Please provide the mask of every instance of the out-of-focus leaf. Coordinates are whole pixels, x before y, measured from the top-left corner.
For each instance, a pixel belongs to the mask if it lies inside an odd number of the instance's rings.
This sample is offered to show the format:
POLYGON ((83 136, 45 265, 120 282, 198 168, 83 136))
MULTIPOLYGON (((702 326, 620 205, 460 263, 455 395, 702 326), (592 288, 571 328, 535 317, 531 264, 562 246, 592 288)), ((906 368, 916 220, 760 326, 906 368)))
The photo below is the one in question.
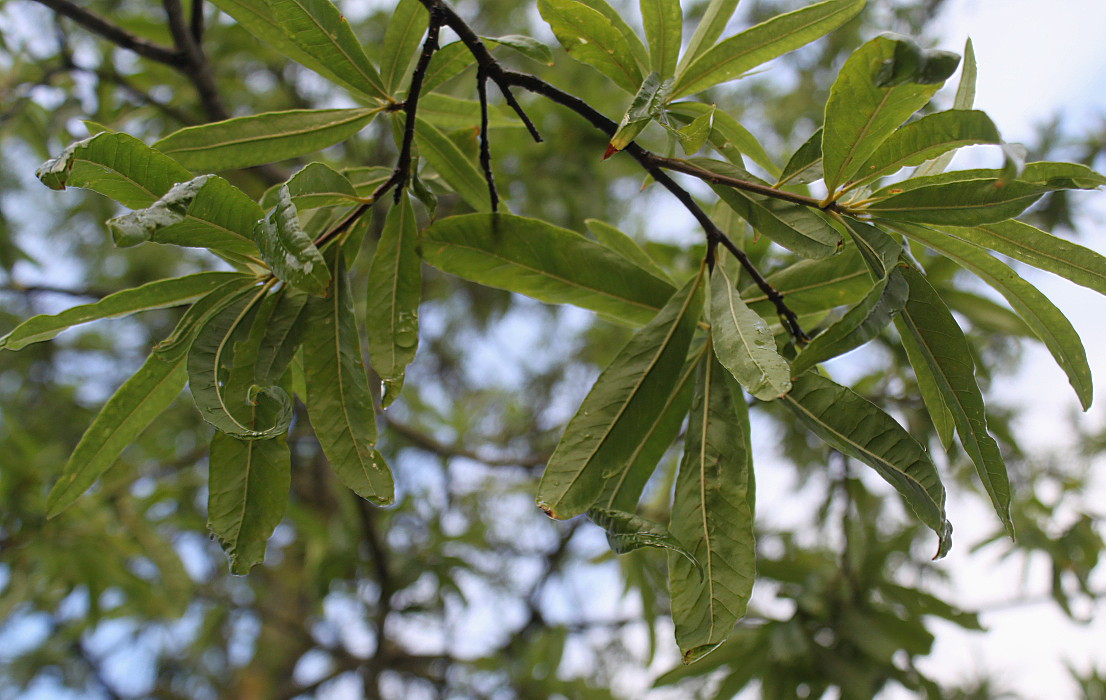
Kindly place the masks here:
MULTIPOLYGON (((470 129, 479 129, 482 119, 480 101, 455 97, 435 93, 421 95, 418 104, 418 114, 419 118, 441 129, 447 130, 470 129)), ((522 123, 514 112, 508 108, 493 104, 488 104, 488 128, 523 127, 522 123)))
POLYGON ((676 480, 669 530, 687 548, 702 567, 702 574, 681 556, 669 555, 669 583, 676 638, 685 664, 695 662, 717 648, 728 637, 735 622, 744 615, 755 577, 754 503, 755 489, 747 407, 740 390, 727 371, 718 363, 713 352, 708 352, 702 363, 689 417, 683 460, 676 480))
POLYGON ((710 278, 710 320, 714 351, 720 362, 747 391, 759 399, 767 401, 777 398, 789 390, 791 372, 786 360, 778 354, 774 337, 761 317, 747 307, 738 294, 734 277, 728 272, 724 259, 719 259, 710 278))
POLYGON ((644 27, 649 47, 651 70, 659 74, 663 80, 674 76, 681 45, 683 18, 679 0, 640 0, 640 7, 642 14, 644 27))
POLYGON ((490 212, 491 208, 487 186, 483 176, 474 163, 446 136, 431 124, 421 119, 416 119, 415 134, 420 154, 451 188, 473 209, 480 212, 490 212))
POLYGON ((253 227, 262 214, 259 206, 243 192, 218 176, 204 175, 173 185, 163 196, 148 207, 112 219, 107 222, 117 246, 126 247, 147 241, 191 247, 202 247, 244 256, 256 256, 258 251, 252 240, 253 227))
POLYGON ((317 296, 326 295, 330 281, 330 275, 322 255, 302 227, 296 207, 292 200, 288 186, 283 186, 278 192, 276 208, 265 218, 257 221, 253 234, 262 258, 269 266, 278 279, 317 296))
POLYGON ((62 471, 62 475, 49 494, 47 501, 47 517, 54 517, 65 509, 90 487, 101 474, 114 464, 119 455, 160 415, 179 394, 185 382, 186 375, 181 360, 164 361, 156 355, 151 355, 137 372, 120 387, 105 404, 81 438, 62 471))
POLYGON ((864 5, 864 0, 826 0, 770 19, 725 40, 706 51, 677 74, 672 93, 673 100, 739 77, 750 70, 774 58, 810 43, 840 26, 857 14, 864 5))
POLYGON ((366 323, 370 330, 368 337, 368 351, 372 366, 385 385, 382 406, 388 407, 403 386, 405 368, 414 358, 418 343, 418 311, 421 298, 421 276, 420 261, 416 248, 418 235, 414 212, 409 199, 403 196, 400 202, 389 210, 370 268, 367 294, 366 323))
POLYGON ((642 73, 632 51, 630 43, 614 24, 603 13, 575 0, 539 0, 538 9, 558 40, 571 57, 596 69, 608 77, 623 89, 632 94, 637 91, 642 82, 642 73))
POLYGON ((380 56, 380 76, 383 84, 389 94, 396 94, 402 87, 408 69, 417 51, 422 37, 427 30, 429 14, 424 6, 417 0, 400 0, 395 6, 386 28, 380 56))
POLYGON ((18 350, 30 344, 49 340, 68 328, 95 320, 124 317, 137 312, 172 307, 194 302, 224 283, 249 278, 235 272, 203 272, 176 278, 154 281, 141 286, 112 294, 96 302, 77 306, 53 315, 38 315, 26 320, 10 332, 0 338, 0 349, 18 350))
POLYGON ((433 55, 423 82, 423 90, 427 95, 438 86, 459 74, 476 61, 462 40, 441 47, 433 55))
POLYGON ((375 108, 293 110, 266 113, 184 128, 172 133, 156 142, 153 147, 172 158, 191 171, 212 172, 244 168, 299 157, 344 141, 365 127, 380 110, 375 108))
POLYGON ((323 451, 342 483, 362 497, 376 504, 384 505, 394 501, 394 481, 390 470, 380 454, 374 448, 377 436, 374 406, 363 361, 347 270, 338 248, 332 247, 326 251, 334 285, 326 299, 312 298, 308 305, 303 347, 308 414, 323 451))
POLYGON ((44 163, 36 172, 37 177, 51 189, 61 190, 69 186, 92 190, 109 197, 129 208, 136 209, 150 206, 169 191, 175 183, 190 180, 191 174, 173 159, 153 149, 134 137, 120 133, 102 133, 70 145, 59 156, 44 163))
POLYGON ((662 525, 632 513, 610 509, 592 508, 587 511, 587 516, 592 522, 606 531, 608 544, 614 553, 623 554, 645 547, 654 547, 670 550, 688 559, 692 564, 701 569, 699 564, 688 550, 662 525))
POLYGON ((875 285, 861 302, 852 308, 839 320, 814 338, 802 351, 792 363, 792 374, 799 375, 819 363, 845 353, 860 346, 875 337, 890 324, 893 318, 902 308, 908 296, 908 286, 899 269, 895 268, 888 277, 875 285))
POLYGON ((419 246, 423 259, 438 269, 478 283, 523 294, 548 303, 568 303, 619 318, 635 325, 644 325, 663 307, 674 290, 672 286, 602 246, 575 233, 538 220, 503 214, 471 214, 439 220, 421 232, 419 246))
POLYGON ((679 61, 677 72, 682 73, 686 65, 699 57, 703 53, 711 48, 724 31, 738 4, 739 0, 710 0, 684 52, 679 61))
POLYGON ((482 37, 483 40, 507 47, 537 62, 550 66, 554 65, 553 52, 543 43, 529 36, 517 34, 512 34, 496 37, 482 37))
POLYGON ((922 84, 907 81, 893 86, 879 87, 881 70, 895 65, 897 49, 901 42, 889 36, 880 36, 866 43, 847 60, 832 87, 826 107, 822 145, 824 177, 827 189, 832 193, 843 183, 852 178, 877 150, 890 134, 926 103, 940 87, 940 83, 922 84))
POLYGON ((568 425, 542 476, 537 497, 538 506, 551 517, 565 519, 580 514, 592 506, 611 480, 618 478, 629 468, 642 438, 641 427, 654 424, 663 413, 666 401, 676 387, 702 307, 701 273, 674 295, 653 320, 637 332, 602 373, 568 425))
POLYGON ((807 372, 795 378, 791 392, 781 400, 808 428, 833 448, 870 466, 900 492, 922 522, 935 531, 939 539, 937 558, 944 556, 951 545, 952 528, 945 516, 945 492, 938 473, 924 448, 893 419, 878 407, 847 388, 836 384, 814 372, 807 372))

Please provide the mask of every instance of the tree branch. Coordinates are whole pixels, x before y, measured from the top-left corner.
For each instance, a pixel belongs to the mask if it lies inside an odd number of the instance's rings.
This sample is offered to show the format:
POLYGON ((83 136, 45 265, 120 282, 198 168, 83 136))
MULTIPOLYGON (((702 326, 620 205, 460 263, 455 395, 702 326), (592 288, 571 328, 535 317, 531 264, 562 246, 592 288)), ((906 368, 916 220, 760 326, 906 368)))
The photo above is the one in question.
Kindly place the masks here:
POLYGON ((218 92, 213 75, 201 46, 195 39, 191 28, 186 20, 179 0, 163 0, 163 4, 168 20, 168 25, 178 51, 186 57, 187 64, 185 73, 197 91, 202 106, 210 121, 222 121, 228 119, 230 115, 218 92))
POLYGON ((394 433, 404 438, 417 447, 444 457, 455 457, 464 458, 490 466, 497 467, 509 467, 516 466, 526 468, 534 468, 544 466, 548 460, 549 455, 537 454, 527 455, 517 458, 487 457, 458 445, 452 445, 442 442, 407 424, 386 417, 386 423, 390 433, 394 433))
POLYGON ((68 0, 33 0, 70 19, 94 33, 121 47, 149 59, 180 69, 187 65, 187 58, 183 52, 171 49, 133 35, 92 12, 68 0))

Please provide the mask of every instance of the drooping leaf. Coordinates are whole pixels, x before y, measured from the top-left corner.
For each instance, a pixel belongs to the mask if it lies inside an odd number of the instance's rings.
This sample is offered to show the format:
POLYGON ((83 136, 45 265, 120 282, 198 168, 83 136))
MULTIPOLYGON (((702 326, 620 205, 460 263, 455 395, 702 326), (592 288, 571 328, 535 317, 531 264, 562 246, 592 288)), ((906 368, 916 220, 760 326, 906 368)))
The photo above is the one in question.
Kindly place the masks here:
POLYGON ((314 162, 303 167, 283 185, 276 185, 265 192, 261 199, 263 209, 275 208, 278 203, 278 195, 282 188, 286 187, 293 202, 298 210, 303 210, 328 206, 347 206, 363 201, 358 193, 356 188, 345 175, 322 163, 314 162))
POLYGON ((698 563, 687 549, 662 525, 632 513, 617 510, 592 508, 587 511, 587 516, 592 522, 606 531, 608 544, 615 554, 624 554, 646 546, 667 549, 687 558, 694 566, 699 567, 698 563))
POLYGON ((554 66, 553 52, 543 43, 529 36, 517 34, 512 34, 496 37, 481 37, 483 41, 489 41, 504 46, 517 52, 524 56, 547 66, 554 66))
POLYGON ((396 94, 404 85, 404 80, 420 44, 421 39, 427 30, 429 14, 424 6, 417 0, 400 0, 395 6, 386 28, 380 56, 380 75, 384 86, 389 94, 396 94))
POLYGON ((713 115, 709 138, 712 144, 716 148, 731 162, 738 163, 742 154, 769 173, 774 175, 779 172, 779 168, 768 155, 761 144, 748 130, 729 114, 715 109, 714 105, 696 102, 680 102, 667 105, 668 113, 680 121, 690 122, 709 113, 713 115))
POLYGON ((919 394, 941 445, 947 451, 951 449, 954 443, 956 426, 951 411, 945 403, 937 376, 925 359, 926 350, 912 335, 900 333, 900 340, 906 353, 908 361, 913 370, 919 394))
POLYGON ((701 310, 701 273, 674 295, 653 320, 637 332, 602 373, 568 425, 542 476, 537 495, 538 506, 550 516, 559 519, 572 518, 594 505, 610 480, 619 478, 630 465, 641 439, 641 427, 653 424, 663 412, 666 401, 676 387, 701 310))
POLYGON ((384 383, 385 389, 381 404, 386 408, 402 388, 405 368, 414 358, 418 343, 418 311, 421 298, 421 276, 420 261, 416 247, 418 234, 412 206, 408 197, 403 197, 400 203, 389 210, 370 268, 367 294, 366 325, 371 329, 368 336, 368 349, 371 365, 384 383))
POLYGON ((90 138, 71 144, 57 157, 48 161, 38 168, 36 175, 45 185, 55 190, 62 190, 69 186, 93 190, 111 198, 128 208, 137 209, 152 205, 176 183, 191 179, 191 174, 174 160, 153 149, 134 137, 120 133, 100 133, 90 138))
POLYGON ((840 26, 857 14, 864 5, 864 0, 826 0, 770 19, 725 40, 709 49, 678 72, 672 92, 673 100, 739 77, 750 70, 772 59, 810 43, 840 26))
POLYGON ((334 286, 326 299, 312 298, 308 304, 303 345, 308 414, 323 451, 342 483, 363 498, 381 506, 394 501, 394 481, 389 468, 374 447, 377 437, 374 406, 363 361, 347 270, 338 248, 332 247, 326 253, 334 286))
POLYGON ((677 72, 682 73, 685 66, 699 57, 704 52, 711 48, 724 31, 738 4, 739 0, 710 0, 684 52, 679 61, 677 72))
POLYGON ((679 0, 640 0, 639 4, 642 14, 644 27, 649 47, 651 70, 659 74, 663 80, 674 76, 682 39, 682 13, 679 0))
POLYGON ((1089 408, 1093 396, 1091 372, 1086 357, 1086 352, 1077 333, 1063 313, 1041 292, 1000 261, 974 245, 924 227, 912 226, 901 228, 907 236, 946 256, 972 272, 1002 295, 1038 338, 1043 342, 1067 376, 1085 411, 1089 408))
POLYGON ((672 286, 598 244, 575 233, 538 220, 503 214, 471 214, 439 220, 421 232, 419 246, 423 259, 438 269, 478 283, 523 294, 548 303, 568 303, 619 318, 635 325, 644 325, 663 306, 674 291, 672 286))
POLYGON ((571 57, 596 69, 608 77, 628 93, 635 94, 642 82, 642 74, 630 44, 620 30, 601 12, 575 0, 539 0, 538 9, 558 40, 571 57))
POLYGON ((926 186, 908 190, 871 203, 865 209, 875 215, 906 222, 966 226, 1004 221, 1018 215, 1049 190, 1046 186, 1019 181, 1004 183, 999 179, 979 179, 926 186))
POLYGON ((724 260, 718 260, 711 276, 710 318, 713 349, 720 362, 747 391, 759 399, 769 401, 787 392, 790 388, 791 371, 786 360, 778 354, 774 337, 761 317, 749 308, 738 294, 735 277, 728 270, 724 260))
POLYGON ((822 147, 823 129, 818 129, 791 157, 779 176, 776 186, 779 187, 792 182, 796 184, 806 184, 822 178, 822 147))
POLYGON ((936 468, 924 448, 892 418, 875 405, 846 387, 841 386, 814 372, 806 372, 795 379, 790 393, 782 399, 785 405, 812 431, 833 448, 870 466, 902 495, 921 521, 934 530, 939 539, 937 558, 944 556, 951 545, 951 527, 945 515, 945 492, 936 468))
POLYGON ((792 374, 799 375, 821 362, 843 354, 862 345, 878 335, 902 308, 908 296, 908 286, 899 268, 895 268, 887 278, 879 281, 859 304, 850 309, 842 318, 814 338, 802 351, 792 363, 792 374))
POLYGON ((173 307, 193 302, 227 282, 248 279, 248 276, 232 272, 203 272, 176 278, 154 281, 141 286, 112 294, 94 303, 80 305, 53 315, 39 315, 28 319, 4 336, 0 337, 0 349, 18 350, 30 344, 49 340, 68 328, 95 320, 124 317, 137 312, 173 307))
POLYGON ((283 186, 278 192, 276 208, 265 218, 257 221, 253 234, 262 258, 269 266, 278 279, 317 296, 326 295, 330 281, 330 275, 325 261, 311 239, 302 228, 296 207, 292 200, 288 186, 283 186))
POLYGON ((264 383, 271 383, 277 381, 284 375, 299 347, 303 336, 303 319, 309 298, 308 294, 291 287, 286 287, 277 294, 276 306, 268 317, 264 335, 257 347, 254 369, 254 376, 264 383))
POLYGON ((415 134, 420 154, 441 177, 470 207, 479 212, 490 212, 491 208, 488 190, 483 175, 474 163, 445 135, 431 124, 421 119, 416 119, 415 134))
POLYGON ((259 253, 252 240, 253 226, 262 214, 259 206, 243 192, 219 176, 203 175, 174 185, 163 196, 148 207, 111 219, 107 222, 117 246, 126 247, 147 241, 190 247, 202 247, 244 256, 255 256, 259 253))
POLYGON ((671 281, 669 276, 634 239, 610 224, 596 219, 586 219, 584 223, 598 242, 625 258, 653 276, 666 281, 671 281))
POLYGON ((163 361, 158 355, 151 355, 137 372, 120 387, 105 404, 81 438, 62 471, 62 475, 49 494, 47 501, 47 517, 54 517, 68 507, 95 482, 97 478, 113 465, 119 456, 169 405, 179 394, 185 382, 185 374, 182 361, 163 361))
POLYGON ((198 300, 187 309, 170 335, 154 346, 154 350, 163 360, 172 361, 182 358, 186 354, 195 336, 213 315, 244 295, 253 293, 257 279, 248 275, 239 275, 221 284, 198 300))
POLYGON ((366 126, 380 110, 375 108, 292 110, 266 113, 184 128, 174 132, 154 143, 153 147, 195 172, 213 172, 245 168, 300 157, 346 140, 366 126))
POLYGON ((845 63, 832 87, 826 107, 822 146, 824 179, 828 190, 832 193, 843 183, 852 178, 871 157, 890 134, 926 103, 940 87, 939 83, 923 84, 907 81, 892 86, 882 87, 878 84, 882 70, 895 65, 896 51, 902 42, 889 36, 880 36, 864 44, 845 63))
MULTIPOLYGON (((961 75, 956 94, 953 101, 952 110, 970 110, 974 105, 976 89, 977 65, 972 40, 968 38, 965 44, 963 59, 961 66, 961 75)), ((923 164, 914 172, 914 176, 924 176, 937 174, 947 169, 955 154, 952 150, 944 153, 936 158, 923 164)))
POLYGON ((243 575, 264 558, 266 543, 283 516, 291 483, 291 462, 289 449, 283 436, 264 440, 242 440, 216 430, 210 442, 208 492, 208 526, 230 558, 232 574, 243 575))
POLYGON ((686 559, 671 554, 669 558, 669 582, 675 633, 684 663, 692 663, 714 650, 728 637, 735 622, 744 615, 756 574, 754 526, 755 489, 747 407, 740 390, 727 371, 718 363, 713 352, 708 352, 702 363, 689 417, 683 460, 676 480, 669 529, 703 567, 702 576, 686 559))
POLYGON ((901 335, 911 335, 931 372, 945 404, 951 412, 961 444, 972 461, 1000 519, 1010 534, 1014 533, 1010 514, 1010 485, 1005 464, 997 444, 987 431, 987 423, 983 399, 974 376, 974 363, 963 332, 936 292, 920 273, 908 266, 903 273, 910 287, 909 300, 895 322, 901 335))
POLYGON ((863 183, 897 172, 900 168, 918 165, 932 158, 965 145, 1002 143, 996 126, 984 112, 972 110, 949 110, 928 115, 905 125, 890 135, 853 177, 852 183, 863 183))

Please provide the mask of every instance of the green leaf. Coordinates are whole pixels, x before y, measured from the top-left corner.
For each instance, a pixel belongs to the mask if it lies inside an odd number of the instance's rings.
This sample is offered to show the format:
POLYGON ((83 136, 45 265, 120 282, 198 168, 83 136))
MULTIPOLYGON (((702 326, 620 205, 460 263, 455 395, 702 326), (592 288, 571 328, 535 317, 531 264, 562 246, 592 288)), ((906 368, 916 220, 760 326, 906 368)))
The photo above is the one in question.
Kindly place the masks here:
POLYGON ((420 42, 427 29, 429 14, 424 6, 417 0, 400 0, 395 6, 386 28, 380 56, 380 75, 387 92, 395 95, 403 86, 407 72, 419 48, 420 42))
POLYGON ((584 223, 599 243, 631 262, 654 277, 671 282, 671 278, 649 255, 637 242, 628 235, 610 224, 596 219, 586 219, 584 223))
POLYGON ((442 47, 433 54, 424 79, 422 88, 424 95, 429 95, 432 91, 443 83, 459 74, 475 62, 475 59, 462 41, 456 41, 442 47))
POLYGON ((152 205, 176 183, 191 179, 191 174, 174 160, 158 152, 132 136, 120 133, 102 133, 70 145, 57 157, 44 163, 36 172, 37 177, 51 189, 62 190, 69 186, 93 190, 110 198, 129 208, 136 209, 152 205))
POLYGON ((783 398, 784 404, 813 432, 833 448, 870 466, 902 495, 921 521, 934 530, 939 539, 937 558, 944 556, 950 548, 952 528, 945 515, 945 491, 936 468, 924 448, 892 418, 875 405, 847 388, 836 384, 814 372, 807 372, 795 378, 791 393, 783 398))
POLYGON ((632 513, 622 511, 596 508, 592 508, 587 511, 587 516, 592 522, 606 531, 608 544, 615 554, 624 554, 645 547, 654 547, 670 550, 688 559, 695 567, 702 568, 689 551, 662 525, 632 513))
POLYGON ((303 347, 308 414, 323 451, 342 483, 362 497, 380 506, 394 501, 394 481, 388 466, 374 448, 377 437, 374 406, 364 366, 346 266, 336 246, 326 251, 333 279, 333 291, 326 299, 312 298, 307 309, 307 325, 303 347))
POLYGON ((187 365, 190 389, 197 408, 204 419, 218 430, 234 437, 252 440, 271 438, 286 432, 292 418, 292 405, 289 395, 278 386, 262 386, 249 382, 235 384, 230 381, 239 364, 253 368, 257 348, 239 337, 263 333, 267 318, 262 316, 258 331, 253 330, 259 307, 271 314, 271 304, 260 304, 267 288, 262 287, 256 294, 239 296, 225 307, 210 316, 200 329, 188 353, 187 365))
POLYGON ((174 361, 183 357, 188 351, 194 337, 212 316, 243 295, 252 293, 258 280, 252 276, 240 274, 217 287, 197 301, 187 309, 170 335, 154 346, 154 352, 167 361, 174 361))
POLYGON ((672 94, 673 99, 704 90, 714 85, 740 77, 750 70, 772 59, 810 43, 840 26, 857 14, 864 5, 864 0, 826 0, 770 19, 725 40, 705 52, 678 72, 672 94))
MULTIPOLYGON (((421 95, 418 104, 418 117, 442 129, 448 130, 469 129, 479 129, 482 120, 480 103, 475 100, 465 99, 434 93, 421 95)), ((524 127, 513 110, 501 105, 488 104, 488 128, 524 127)))
POLYGON ((253 226, 262 215, 260 207, 243 192, 220 177, 212 175, 202 175, 191 180, 173 185, 165 195, 146 208, 111 219, 107 222, 117 246, 126 247, 147 241, 191 247, 202 247, 217 251, 246 256, 256 256, 258 251, 252 239, 253 226))
POLYGON ((346 109, 292 110, 266 113, 184 128, 172 133, 156 142, 153 147, 172 158, 191 171, 210 172, 245 168, 300 157, 346 140, 366 126, 380 110, 375 107, 346 109))
POLYGON ((481 37, 482 40, 507 47, 530 59, 548 66, 554 66, 553 52, 543 43, 529 36, 517 34, 512 34, 496 37, 481 37))
POLYGON ((1035 287, 1024 280, 1006 265, 974 245, 941 233, 917 226, 902 227, 904 234, 953 260, 973 273, 1002 295, 1033 332, 1046 346, 1068 378, 1085 411, 1090 407, 1093 393, 1091 373, 1082 342, 1070 322, 1056 306, 1035 287))
POLYGON ((918 165, 932 158, 965 145, 1002 143, 996 126, 984 112, 971 110, 949 110, 928 115, 905 125, 890 135, 857 172, 847 188, 897 172, 901 168, 918 165))
POLYGON ((343 174, 322 163, 307 164, 283 185, 276 185, 265 192, 260 203, 265 210, 278 206, 278 193, 285 187, 297 209, 302 210, 330 206, 345 206, 363 202, 352 182, 343 174))
POLYGON ((619 33, 629 50, 642 76, 647 72, 649 63, 646 47, 638 36, 637 31, 628 24, 623 17, 624 12, 614 8, 607 0, 579 0, 585 5, 603 15, 619 33))
POLYGON ((1010 486, 1005 464, 996 442, 988 433, 983 398, 975 379, 974 365, 968 344, 961 329, 936 292, 919 272, 908 266, 903 272, 910 286, 909 301, 895 321, 901 335, 910 335, 914 340, 939 389, 943 401, 951 413, 962 445, 971 459, 999 517, 1009 533, 1014 534, 1010 513, 1010 486))
POLYGON ((419 153, 444 181, 452 189, 473 209, 480 212, 490 212, 490 201, 487 185, 482 174, 475 164, 445 135, 431 124, 417 117, 415 131, 419 153))
POLYGON ((1082 164, 1057 162, 1035 162, 1026 164, 1016 176, 1016 181, 1012 182, 1010 168, 958 170, 922 177, 915 177, 883 187, 872 193, 872 197, 880 198, 929 187, 976 181, 997 182, 1000 188, 1008 184, 1037 185, 1047 191, 1069 189, 1094 189, 1106 183, 1106 178, 1082 164))
POLYGON ((682 73, 686 65, 693 61, 713 46, 724 31, 738 4, 739 0, 710 0, 678 64, 677 73, 682 73))
MULTIPOLYGON (((974 105, 976 89, 977 65, 972 41, 969 37, 966 41, 961 69, 961 75, 952 108, 956 110, 970 110, 974 105)), ((921 165, 914 173, 915 177, 937 174, 945 170, 951 163, 955 152, 950 151, 944 153, 936 158, 921 165)))
POLYGON ((682 13, 679 0, 641 0, 639 2, 650 53, 650 69, 658 74, 666 80, 674 76, 682 39, 682 13))
POLYGON ((539 0, 538 9, 558 40, 571 57, 594 68, 608 77, 628 93, 635 94, 642 82, 642 74, 631 47, 625 36, 607 16, 583 3, 572 0, 539 0))
MULTIPOLYGON (((809 207, 772 197, 753 194, 724 185, 711 185, 713 189, 730 208, 749 223, 754 230, 795 253, 813 259, 827 257, 836 253, 842 244, 841 236, 822 215, 809 207)), ((699 158, 690 160, 694 164, 716 173, 766 185, 762 180, 731 164, 699 158)))
POLYGON ((710 319, 714 351, 720 362, 746 390, 757 398, 766 401, 772 400, 789 391, 791 371, 786 360, 778 354, 774 337, 761 317, 747 307, 736 291, 736 276, 729 273, 724 259, 718 259, 711 276, 710 319))
POLYGON ((682 542, 704 569, 702 576, 683 558, 669 555, 669 582, 675 635, 685 664, 697 661, 718 647, 728 637, 735 622, 744 615, 755 577, 754 503, 755 492, 748 412, 740 390, 712 353, 707 353, 700 370, 689 418, 683 458, 677 478, 669 528, 678 541, 682 542))
POLYGON ((265 218, 257 221, 253 234, 262 258, 269 266, 278 279, 317 296, 325 296, 330 282, 330 275, 322 255, 302 228, 296 207, 292 200, 288 186, 282 186, 278 193, 277 207, 265 218))
MULTIPOLYGON (((864 297, 871 285, 868 271, 854 246, 849 246, 841 254, 818 260, 802 260, 769 274, 766 279, 772 287, 783 295, 789 308, 799 315, 824 311, 834 307, 855 303, 864 297)), ((762 316, 775 317, 777 312, 764 293, 753 284, 742 290, 742 297, 750 307, 758 311, 762 316)))
POLYGON ((888 277, 878 282, 860 303, 853 307, 840 319, 812 340, 792 363, 792 374, 799 375, 819 363, 843 354, 860 346, 879 335, 906 303, 909 288, 899 269, 895 268, 888 277))
POLYGON ((960 60, 959 56, 951 52, 933 49, 923 49, 909 37, 889 33, 881 37, 894 42, 894 50, 890 56, 881 61, 876 71, 874 81, 878 87, 894 87, 908 83, 925 85, 932 84, 941 84, 955 72, 960 60))
POLYGON ((1047 233, 1021 221, 1005 221, 971 227, 940 227, 947 233, 981 247, 992 250, 1043 270, 1056 274, 1077 284, 1106 295, 1106 258, 1092 250, 1047 233))
POLYGON ((894 64, 896 51, 901 42, 888 36, 880 36, 866 43, 846 61, 832 87, 826 107, 822 147, 824 179, 828 190, 833 194, 841 184, 851 179, 873 155, 892 132, 929 101, 941 85, 906 82, 895 86, 881 87, 877 84, 882 69, 894 64))
POLYGON ((503 214, 472 214, 439 220, 420 233, 420 252, 426 262, 443 271, 482 284, 526 295, 547 303, 568 303, 618 318, 635 325, 644 325, 663 307, 674 290, 669 283, 650 274, 602 246, 575 233, 537 220, 503 214))
POLYGON ((208 527, 230 558, 232 574, 243 575, 264 558, 266 543, 283 516, 291 483, 291 465, 290 452, 283 436, 265 440, 244 440, 216 431, 211 439, 209 459, 208 527))
POLYGON ((349 24, 334 5, 328 0, 267 0, 273 17, 296 47, 313 58, 332 75, 338 77, 340 81, 366 95, 385 101, 390 100, 377 71, 369 61, 349 24))
POLYGON ((981 179, 933 185, 908 190, 869 204, 865 210, 879 216, 907 222, 967 226, 1004 221, 1020 214, 1048 191, 1048 187, 1020 181, 1005 183, 998 179, 981 179))
POLYGON ((662 81, 658 72, 652 72, 645 78, 611 139, 607 150, 603 157, 605 159, 617 151, 624 149, 645 127, 651 121, 662 113, 664 100, 671 85, 670 81, 662 81))
POLYGON ((62 475, 49 494, 47 501, 47 517, 55 517, 70 505, 93 484, 97 478, 113 465, 119 456, 172 402, 179 394, 185 382, 185 373, 180 360, 166 362, 156 355, 151 355, 137 372, 110 397, 81 438, 62 471, 62 475))
POLYGON ((709 136, 712 145, 731 162, 740 163, 740 155, 746 156, 769 173, 774 175, 779 172, 779 168, 773 162, 757 139, 743 126, 727 113, 715 109, 714 105, 695 102, 680 102, 667 105, 667 112, 680 121, 690 122, 708 113, 712 114, 712 126, 709 136))
POLYGON ((686 155, 692 155, 702 149, 710 136, 713 126, 715 110, 711 110, 697 117, 676 132, 677 136, 686 155))
POLYGON ((544 472, 538 490, 537 505, 552 518, 563 519, 574 517, 594 505, 611 480, 618 478, 629 468, 641 439, 641 428, 653 424, 663 412, 666 401, 676 387, 701 310, 701 273, 674 295, 653 320, 636 333, 601 374, 567 427, 544 472))
POLYGON ((400 203, 389 210, 370 268, 367 295, 366 324, 371 330, 368 339, 368 350, 372 367, 383 381, 385 388, 381 406, 387 407, 394 399, 403 385, 405 368, 414 359, 418 343, 418 312, 421 299, 421 268, 417 248, 417 231, 414 212, 409 199, 402 196, 400 203))
POLYGON ((775 187, 780 187, 792 181, 796 184, 806 184, 822 178, 822 148, 823 130, 820 128, 793 154, 785 166, 778 179, 775 187))
POLYGON ((0 337, 0 349, 19 350, 27 345, 52 339, 67 328, 95 320, 124 317, 137 312, 172 307, 194 302, 217 287, 231 281, 244 279, 248 276, 232 272, 203 272, 181 277, 156 281, 134 288, 115 293, 93 303, 76 306, 54 315, 38 315, 28 319, 4 336, 0 337))
POLYGON ((258 343, 254 363, 254 376, 263 382, 270 383, 278 380, 284 375, 299 347, 302 340, 303 319, 310 295, 290 287, 284 287, 274 295, 277 301, 267 320, 264 335, 258 343))

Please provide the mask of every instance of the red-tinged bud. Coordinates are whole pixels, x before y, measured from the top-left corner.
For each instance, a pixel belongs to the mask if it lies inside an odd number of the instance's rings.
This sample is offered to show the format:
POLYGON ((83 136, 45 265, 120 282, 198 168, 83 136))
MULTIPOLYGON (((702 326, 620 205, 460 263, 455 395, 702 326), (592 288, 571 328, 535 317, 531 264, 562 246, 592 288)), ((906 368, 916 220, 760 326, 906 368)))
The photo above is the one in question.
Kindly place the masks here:
POLYGON ((614 154, 621 150, 615 146, 612 141, 608 146, 601 160, 606 160, 614 154))

